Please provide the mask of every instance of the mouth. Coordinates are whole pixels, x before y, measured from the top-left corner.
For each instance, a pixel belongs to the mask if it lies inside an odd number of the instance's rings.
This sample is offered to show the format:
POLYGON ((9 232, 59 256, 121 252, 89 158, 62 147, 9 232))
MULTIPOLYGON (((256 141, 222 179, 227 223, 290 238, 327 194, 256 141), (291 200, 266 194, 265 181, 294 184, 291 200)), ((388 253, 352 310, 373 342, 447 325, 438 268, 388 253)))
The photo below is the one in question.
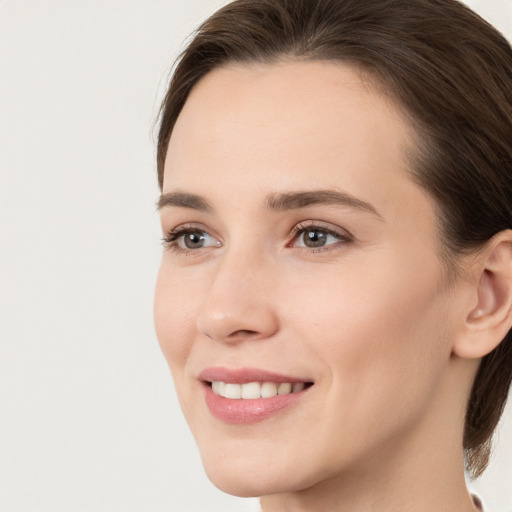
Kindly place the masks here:
POLYGON ((240 399, 245 400, 268 399, 278 395, 282 396, 300 392, 314 384, 311 382, 273 382, 269 381, 261 382, 251 382, 242 384, 230 382, 218 381, 206 382, 211 388, 214 394, 230 400, 235 400, 240 399))
POLYGON ((222 368, 211 368, 202 372, 199 377, 205 389, 205 400, 211 414, 216 418, 226 423, 235 424, 248 424, 262 421, 298 402, 315 383, 311 380, 281 375, 261 370, 247 368, 234 370, 222 368))

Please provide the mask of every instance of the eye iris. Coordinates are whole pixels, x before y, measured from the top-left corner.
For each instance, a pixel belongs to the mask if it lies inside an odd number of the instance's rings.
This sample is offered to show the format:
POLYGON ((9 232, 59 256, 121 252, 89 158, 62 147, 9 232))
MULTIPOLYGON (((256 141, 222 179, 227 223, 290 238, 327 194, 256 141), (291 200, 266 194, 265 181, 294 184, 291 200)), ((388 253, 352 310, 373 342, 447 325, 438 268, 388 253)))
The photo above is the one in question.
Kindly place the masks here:
POLYGON ((314 229, 316 230, 306 230, 304 233, 303 238, 305 246, 313 248, 317 247, 321 247, 325 245, 327 238, 327 234, 321 231, 314 229))
POLYGON ((203 233, 199 232, 191 232, 184 235, 184 245, 190 249, 199 248, 203 246, 205 241, 205 237, 203 233))

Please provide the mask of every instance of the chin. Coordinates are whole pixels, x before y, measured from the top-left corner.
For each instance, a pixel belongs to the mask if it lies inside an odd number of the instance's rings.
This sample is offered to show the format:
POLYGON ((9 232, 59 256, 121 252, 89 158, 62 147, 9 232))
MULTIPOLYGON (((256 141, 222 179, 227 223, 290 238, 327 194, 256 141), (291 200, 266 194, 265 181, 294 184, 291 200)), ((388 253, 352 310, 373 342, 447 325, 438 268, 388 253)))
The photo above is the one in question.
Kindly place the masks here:
POLYGON ((315 472, 305 464, 297 464, 292 457, 283 459, 278 456, 268 455, 264 457, 246 454, 228 457, 218 454, 202 455, 203 464, 208 477, 215 486, 224 492, 239 497, 260 497, 266 495, 300 491, 318 483, 319 478, 315 478, 315 472))
POLYGON ((306 485, 300 485, 292 479, 283 478, 283 475, 277 475, 273 478, 275 472, 263 474, 259 472, 254 473, 246 468, 243 472, 226 468, 208 468, 205 466, 206 473, 211 482, 218 488, 224 492, 239 497, 259 497, 267 495, 298 491, 308 486, 306 485))
POLYGON ((206 470, 207 475, 210 480, 217 488, 226 493, 234 496, 247 498, 248 497, 259 497, 265 494, 269 494, 269 492, 265 485, 257 481, 257 477, 254 475, 247 475, 233 474, 229 471, 224 472, 214 468, 213 472, 206 470))

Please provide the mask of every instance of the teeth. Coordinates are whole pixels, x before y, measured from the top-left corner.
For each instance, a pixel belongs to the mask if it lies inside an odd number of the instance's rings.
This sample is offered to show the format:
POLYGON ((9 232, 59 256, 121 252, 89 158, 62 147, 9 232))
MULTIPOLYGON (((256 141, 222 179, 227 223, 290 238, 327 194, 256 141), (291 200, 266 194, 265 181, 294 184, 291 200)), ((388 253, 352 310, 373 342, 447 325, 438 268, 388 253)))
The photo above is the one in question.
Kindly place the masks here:
POLYGON ((293 391, 294 393, 297 392, 304 390, 305 384, 301 382, 299 383, 295 383, 293 386, 293 391))
POLYGON ((260 398, 260 384, 257 382, 253 382, 251 383, 243 384, 241 387, 241 397, 244 399, 255 399, 260 398))
POLYGON ((261 387, 261 397, 264 398, 270 398, 276 395, 277 395, 277 386, 275 383, 269 382, 264 382, 261 387))
POLYGON ((228 399, 249 399, 270 398, 279 395, 285 395, 302 391, 305 387, 305 383, 283 383, 265 382, 261 383, 257 382, 245 383, 246 384, 227 383, 220 381, 213 381, 211 385, 214 393, 228 399))
POLYGON ((292 389, 292 385, 289 383, 281 383, 277 389, 277 393, 280 395, 286 395, 291 393, 292 389))
POLYGON ((212 381, 212 388, 214 393, 220 395, 225 395, 225 386, 226 386, 225 382, 218 381, 214 381, 213 383, 212 381))
POLYGON ((225 386, 225 397, 231 399, 239 399, 241 398, 242 390, 240 384, 226 383, 225 386))

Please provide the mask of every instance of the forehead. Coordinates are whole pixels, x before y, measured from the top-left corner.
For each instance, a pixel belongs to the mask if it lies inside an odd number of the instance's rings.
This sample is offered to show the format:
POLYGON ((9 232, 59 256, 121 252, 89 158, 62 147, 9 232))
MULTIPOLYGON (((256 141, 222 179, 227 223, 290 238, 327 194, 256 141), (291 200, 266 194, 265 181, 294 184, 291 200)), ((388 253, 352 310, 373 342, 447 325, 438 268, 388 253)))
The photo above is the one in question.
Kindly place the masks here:
MULTIPOLYGON (((383 203, 392 210, 397 200, 405 204, 417 201, 417 194, 425 195, 412 181, 408 156, 412 145, 413 129, 395 103, 356 68, 337 62, 294 62, 265 65, 231 65, 217 69, 205 76, 192 91, 176 123, 170 140, 164 172, 164 191, 183 189, 221 201, 240 193, 247 201, 260 193, 261 199, 269 193, 278 193, 296 189, 334 188, 340 189, 369 202, 383 203)), ((390 211, 393 216, 404 212, 390 211)))
POLYGON ((275 170, 281 169, 285 161, 300 160, 305 164, 328 156, 336 148, 347 156, 350 151, 363 157, 378 152, 383 159, 395 159, 404 156, 403 148, 409 144, 413 130, 393 102, 356 69, 338 62, 283 62, 270 65, 233 65, 220 68, 206 75, 193 89, 176 123, 169 144, 166 162, 166 175, 172 168, 175 179, 177 170, 192 165, 211 167, 213 157, 224 166, 236 166, 242 170, 250 160, 251 167, 271 167, 275 170), (208 162, 200 162, 202 157, 206 157, 208 162))

